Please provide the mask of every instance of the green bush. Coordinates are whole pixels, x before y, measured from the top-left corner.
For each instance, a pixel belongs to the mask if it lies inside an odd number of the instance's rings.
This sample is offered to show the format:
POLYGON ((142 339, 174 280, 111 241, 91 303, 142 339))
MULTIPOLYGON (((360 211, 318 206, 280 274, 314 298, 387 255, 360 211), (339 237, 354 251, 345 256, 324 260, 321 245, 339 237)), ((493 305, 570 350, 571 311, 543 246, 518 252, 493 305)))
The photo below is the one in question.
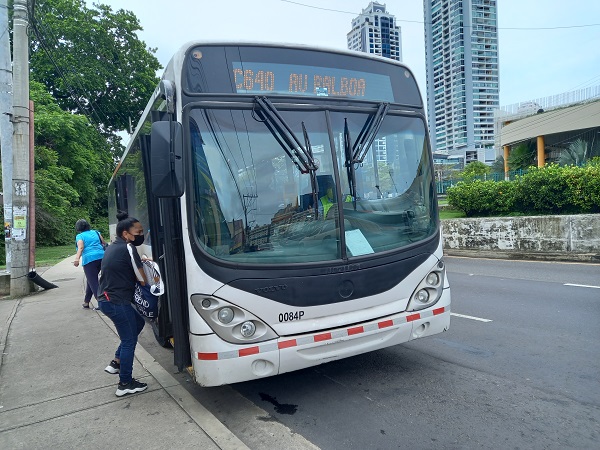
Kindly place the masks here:
POLYGON ((597 164, 591 163, 582 168, 576 167, 569 167, 565 168, 565 174, 566 182, 569 187, 569 192, 571 195, 571 202, 574 208, 583 213, 600 213, 600 157, 597 164))
POLYGON ((561 167, 553 163, 541 168, 531 167, 527 173, 512 181, 476 181, 469 183, 459 183, 447 191, 448 203, 454 208, 462 211, 468 216, 483 216, 517 214, 575 214, 600 212, 600 158, 595 158, 583 167, 571 166, 561 167))
POLYGON ((572 203, 572 196, 565 172, 565 168, 554 164, 550 164, 540 168, 534 167, 530 167, 527 173, 523 175, 516 180, 517 187, 516 192, 516 209, 522 212, 534 214, 547 214, 576 213, 577 209, 572 203))
POLYGON ((469 183, 460 182, 455 186, 448 189, 447 194, 449 204, 456 209, 463 211, 467 217, 476 216, 505 215, 510 213, 514 210, 515 188, 514 183, 509 181, 481 181, 477 180, 469 183))

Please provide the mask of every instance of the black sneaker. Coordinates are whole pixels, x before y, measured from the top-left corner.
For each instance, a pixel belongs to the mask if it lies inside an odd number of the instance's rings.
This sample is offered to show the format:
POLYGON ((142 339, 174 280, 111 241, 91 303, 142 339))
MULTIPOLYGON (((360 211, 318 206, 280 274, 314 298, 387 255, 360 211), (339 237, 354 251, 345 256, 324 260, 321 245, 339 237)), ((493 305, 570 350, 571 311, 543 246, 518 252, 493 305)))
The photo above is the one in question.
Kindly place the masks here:
POLYGON ((116 392, 116 396, 120 397, 125 395, 130 394, 141 392, 147 389, 147 383, 142 383, 137 380, 132 378, 132 380, 127 384, 123 384, 119 383, 116 392))
POLYGON ((108 373, 113 374, 118 374, 120 371, 120 363, 119 363, 114 360, 112 360, 109 364, 104 370, 108 373))

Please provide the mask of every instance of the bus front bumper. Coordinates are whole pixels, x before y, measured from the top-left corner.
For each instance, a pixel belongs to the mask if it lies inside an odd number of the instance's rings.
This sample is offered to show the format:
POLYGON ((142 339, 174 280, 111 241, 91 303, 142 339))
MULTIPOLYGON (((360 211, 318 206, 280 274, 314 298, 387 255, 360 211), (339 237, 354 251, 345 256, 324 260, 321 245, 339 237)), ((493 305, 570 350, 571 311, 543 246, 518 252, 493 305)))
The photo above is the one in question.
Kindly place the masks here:
POLYGON ((414 312, 404 312, 364 323, 320 332, 281 338, 248 346, 243 346, 227 343, 214 334, 206 335, 189 335, 196 382, 203 386, 216 386, 266 377, 309 367, 407 342, 415 339, 430 336, 448 330, 450 323, 450 306, 451 302, 450 289, 444 289, 440 300, 432 307, 414 312))

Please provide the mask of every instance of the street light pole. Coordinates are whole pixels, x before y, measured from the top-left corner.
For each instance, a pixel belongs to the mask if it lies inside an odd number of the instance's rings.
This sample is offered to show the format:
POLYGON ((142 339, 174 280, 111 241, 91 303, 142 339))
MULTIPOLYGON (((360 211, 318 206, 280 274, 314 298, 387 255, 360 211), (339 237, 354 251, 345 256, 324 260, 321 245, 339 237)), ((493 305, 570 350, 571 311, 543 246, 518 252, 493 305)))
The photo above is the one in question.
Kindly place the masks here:
POLYGON ((28 14, 27 0, 14 0, 13 27, 13 124, 14 128, 13 141, 13 216, 11 286, 10 293, 11 297, 20 297, 30 293, 30 282, 27 276, 29 269, 29 220, 31 216, 29 209, 30 176, 29 169, 29 64, 28 14))

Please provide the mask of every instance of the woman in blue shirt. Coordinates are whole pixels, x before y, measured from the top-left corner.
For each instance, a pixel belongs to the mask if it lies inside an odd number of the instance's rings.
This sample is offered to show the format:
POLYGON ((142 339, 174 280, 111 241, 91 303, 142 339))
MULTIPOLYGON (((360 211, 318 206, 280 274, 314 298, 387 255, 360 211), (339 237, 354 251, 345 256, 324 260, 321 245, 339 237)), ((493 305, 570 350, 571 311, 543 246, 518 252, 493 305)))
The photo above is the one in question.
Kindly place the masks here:
POLYGON ((83 306, 84 309, 90 309, 89 305, 92 295, 97 299, 98 281, 101 266, 101 262, 104 255, 104 248, 105 242, 100 233, 95 230, 91 230, 90 224, 84 219, 79 219, 76 223, 75 228, 78 233, 75 239, 77 249, 77 253, 73 263, 75 267, 79 266, 81 260, 86 278, 86 291, 83 306))

